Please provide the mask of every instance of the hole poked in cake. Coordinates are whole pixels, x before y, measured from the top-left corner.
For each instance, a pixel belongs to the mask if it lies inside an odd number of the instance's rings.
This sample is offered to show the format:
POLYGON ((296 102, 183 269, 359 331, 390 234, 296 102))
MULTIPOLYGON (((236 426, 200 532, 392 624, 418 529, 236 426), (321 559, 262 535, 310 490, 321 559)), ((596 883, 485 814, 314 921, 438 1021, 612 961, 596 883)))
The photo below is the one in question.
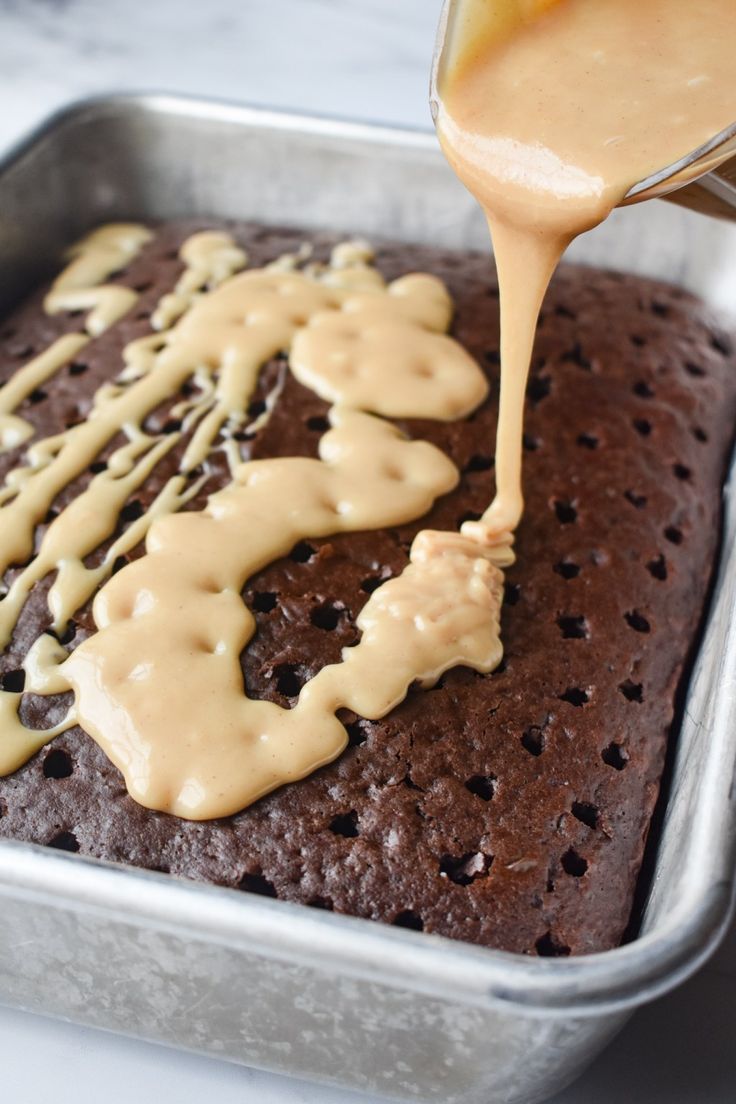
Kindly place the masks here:
POLYGON ((593 452, 598 449, 601 440, 594 434, 585 432, 579 435, 576 440, 577 445, 593 452))
POLYGON ((262 592, 255 592, 250 604, 253 611, 261 613, 269 613, 275 609, 278 603, 278 595, 274 592, 262 592))
POLYGON ((583 877, 587 871, 588 867, 588 861, 573 848, 570 848, 561 856, 561 865, 565 873, 572 877, 579 878, 583 877))
POLYGON ((541 755, 545 746, 545 741, 543 729, 538 725, 528 727, 524 732, 520 741, 523 748, 532 756, 537 757, 541 755))
POLYGON ((369 733, 369 722, 360 720, 344 724, 348 737, 348 745, 352 747, 356 747, 364 745, 367 741, 369 733))
POLYGON ((625 613, 624 618, 630 628, 641 634, 648 634, 651 629, 650 621, 638 610, 634 609, 625 613))
POLYGON ((581 569, 579 565, 573 561, 565 559, 557 562, 553 567, 554 572, 559 575, 564 579, 569 581, 576 578, 580 573, 581 569))
POLYGON ((5 691, 12 693, 22 693, 25 685, 25 672, 22 668, 8 671, 4 673, 0 679, 0 687, 5 691))
POLYGON ((141 500, 135 499, 123 506, 119 516, 121 522, 127 525, 132 523, 142 517, 145 510, 141 500))
POLYGON ((249 404, 247 408, 247 416, 252 419, 260 416, 266 412, 267 405, 264 399, 254 399, 249 404))
POLYGON ((115 574, 128 564, 130 561, 125 555, 117 556, 113 562, 111 570, 111 574, 115 574))
POLYGON ((682 543, 684 539, 684 536, 682 530, 676 526, 668 526, 664 531, 664 535, 666 540, 673 544, 678 545, 682 543))
POLYGON ((483 454, 473 454, 463 469, 464 474, 484 472, 490 470, 494 465, 494 461, 492 456, 483 454))
POLYGON ((416 931, 424 931, 424 923, 421 916, 413 910, 409 909, 404 909, 396 915, 392 922, 394 926, 400 927, 416 931))
POLYGON ((528 433, 523 433, 522 444, 525 451, 532 452, 538 451, 542 444, 541 438, 528 433))
POLYGON ((583 615, 562 615, 557 617, 556 622, 560 630, 563 639, 588 639, 590 635, 589 625, 586 619, 583 615))
POLYGON ((53 748, 44 756, 42 767, 44 778, 58 780, 70 777, 73 772, 73 761, 69 752, 61 748, 53 748))
POLYGON ((625 499, 636 509, 644 509, 647 504, 647 496, 630 489, 624 492, 625 499))
POLYGON ((552 500, 552 507, 554 510, 558 521, 563 525, 574 524, 578 518, 577 500, 559 499, 557 498, 552 500))
POLYGON ((592 371, 593 366, 592 362, 584 353, 580 343, 576 342, 570 349, 565 352, 561 358, 563 362, 573 363, 585 371, 592 371))
POLYGON ((330 822, 328 826, 330 831, 334 834, 347 838, 354 838, 359 836, 359 831, 358 814, 356 810, 351 810, 348 812, 336 815, 330 822))
POLYGON ((505 606, 512 607, 517 605, 521 597, 521 586, 518 584, 506 582, 504 584, 504 590, 503 603, 505 606))
POLYGON ((306 903, 309 907, 325 911, 334 911, 334 903, 331 898, 324 896, 317 895, 309 899, 306 903))
POLYGON ((256 431, 252 430, 238 430, 232 433, 232 437, 235 441, 244 442, 252 441, 256 435, 256 431))
POLYGON ((457 885, 464 886, 471 885, 476 879, 487 875, 493 863, 493 856, 479 851, 465 854, 459 857, 446 854, 442 856, 439 866, 440 876, 445 877, 457 885))
POLYGON ((72 831, 66 830, 58 833, 50 840, 48 841, 47 846, 56 849, 72 853, 76 853, 80 851, 80 846, 76 836, 72 831))
POLYGON ((336 630, 341 619, 346 612, 345 607, 341 603, 325 602, 316 607, 310 611, 310 621, 316 627, 325 631, 332 631, 336 630))
POLYGON ((486 802, 491 801, 495 794, 497 786, 497 778, 493 775, 474 775, 465 782, 465 787, 468 791, 486 802))
POLYGON ((80 361, 72 361, 69 365, 68 371, 71 376, 79 376, 84 374, 89 370, 89 366, 86 362, 80 361))
POLYGON ((295 664, 281 664, 273 669, 273 678, 275 679, 277 691, 285 697, 290 698, 297 698, 306 679, 306 677, 299 666, 295 664))
POLYGON ((568 687, 559 697, 560 700, 569 704, 577 708, 581 708, 590 701, 590 695, 587 690, 579 687, 568 687))
POLYGON ((623 696, 629 701, 639 703, 643 703, 644 699, 643 694, 643 684, 637 683, 630 679, 627 679, 619 685, 618 689, 623 696))
POLYGON ((267 897, 273 898, 277 898, 277 892, 273 883, 266 878, 262 873, 256 872, 244 874, 239 883, 237 888, 247 892, 267 897))
POLYGON ((540 957, 565 957, 570 955, 571 951, 570 947, 554 936, 551 931, 548 931, 536 941, 535 946, 537 953, 540 957))
POLYGON ((638 381, 633 386, 632 390, 635 395, 640 398, 649 399, 654 397, 655 393, 653 389, 649 383, 645 381, 638 381))
POLYGON ((327 432, 330 428, 330 424, 328 418, 323 415, 316 415, 308 417, 305 421, 306 429, 312 432, 322 433, 327 432))
POLYGON ((530 377, 527 389, 527 397, 532 407, 535 407, 550 395, 552 388, 552 380, 549 375, 543 374, 530 377))
POLYGON ((316 554, 316 549, 306 541, 300 541, 294 546, 289 554, 289 558, 296 563, 305 563, 310 561, 316 554))
POLYGON ((601 757, 604 763, 609 766, 618 771, 624 770, 629 760, 629 754, 622 745, 616 742, 611 742, 601 753, 601 757))
POLYGON ((50 635, 56 638, 59 643, 63 645, 67 645, 73 641, 76 635, 78 627, 75 621, 70 620, 62 630, 56 631, 52 629, 47 630, 50 635))
POLYGON ((366 593, 371 594, 388 578, 392 577, 389 575, 374 575, 363 579, 360 584, 360 589, 366 593))
POLYGON ((571 807, 572 815, 579 821, 589 828, 594 830, 598 827, 599 819, 599 810, 595 805, 589 802, 578 801, 574 801, 571 807))
POLYGON ((668 577, 668 570, 666 561, 664 555, 660 555, 647 563, 647 569, 652 577, 660 581, 666 581, 668 577))

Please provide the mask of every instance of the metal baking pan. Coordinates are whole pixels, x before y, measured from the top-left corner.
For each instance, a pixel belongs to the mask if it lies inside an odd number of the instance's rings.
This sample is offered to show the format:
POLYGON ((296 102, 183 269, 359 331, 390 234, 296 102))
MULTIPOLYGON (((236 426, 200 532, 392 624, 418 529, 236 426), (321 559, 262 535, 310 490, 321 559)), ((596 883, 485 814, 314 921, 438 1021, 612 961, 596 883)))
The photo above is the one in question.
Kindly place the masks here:
MULTIPOLYGON (((632 1009, 678 984, 710 954, 727 924, 734 880, 736 713, 736 504, 728 490, 724 550, 705 638, 693 673, 649 900, 639 938, 619 949, 576 959, 537 959, 497 952, 432 936, 10 842, 0 844, 0 1002, 292 1075, 410 1100, 459 1104, 539 1101, 569 1082, 617 1030, 632 1009)), ((148 219, 210 214, 485 249, 483 220, 444 164, 432 134, 313 119, 179 98, 142 96, 100 98, 63 110, 14 150, 0 166, 0 311, 50 270, 65 245, 93 225, 109 219, 148 219)), ((575 247, 576 258, 669 278, 715 302, 727 301, 736 283, 736 243, 730 229, 666 204, 651 204, 615 217, 575 247)))

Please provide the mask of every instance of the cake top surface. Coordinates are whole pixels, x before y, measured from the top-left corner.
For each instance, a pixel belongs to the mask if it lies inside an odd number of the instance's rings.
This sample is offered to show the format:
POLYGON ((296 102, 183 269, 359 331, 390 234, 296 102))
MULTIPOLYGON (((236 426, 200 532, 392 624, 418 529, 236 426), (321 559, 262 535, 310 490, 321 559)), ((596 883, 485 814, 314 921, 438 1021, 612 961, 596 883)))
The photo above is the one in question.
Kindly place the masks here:
MULTIPOLYGON (((79 727, 71 728, 0 784, 0 833, 491 945, 543 954, 579 953, 615 944, 627 921, 683 665, 705 598, 718 533, 719 493, 733 418, 733 358, 727 336, 691 297, 659 283, 563 266, 553 283, 543 312, 531 375, 525 445, 528 509, 518 535, 518 561, 508 569, 503 614, 505 661, 488 676, 460 667, 447 672, 430 692, 412 688, 404 702, 378 722, 341 709, 349 744, 338 760, 292 786, 279 788, 236 816, 202 823, 145 809, 128 796, 118 770, 79 727)), ((484 372, 489 391, 477 411, 462 420, 396 419, 394 424, 411 439, 430 442, 451 461, 461 478, 421 519, 381 529, 299 540, 286 555, 254 574, 242 593, 257 630, 239 660, 248 697, 292 708, 303 685, 361 639, 357 620, 378 583, 401 575, 419 530, 451 531, 484 511, 494 488, 492 442, 498 402, 497 286, 486 256, 382 244, 375 263, 387 283, 419 270, 441 277, 456 305, 452 334, 484 372)), ((316 262, 327 264, 336 240, 295 232, 201 223, 160 227, 113 283, 136 292, 136 306, 34 390, 16 410, 35 435, 0 458, 2 474, 20 467, 26 449, 90 415, 94 393, 120 373, 124 347, 150 335, 150 316, 188 270, 179 254, 182 243, 203 229, 227 230, 256 270, 311 241, 316 262)), ((243 459, 317 458, 319 440, 329 431, 329 403, 300 383, 279 355, 265 365, 236 441, 243 459)), ((136 526, 179 467, 193 435, 189 430, 162 457, 144 484, 128 493, 117 529, 83 563, 96 570, 117 541, 129 543, 115 554, 114 571, 143 551, 136 526)), ((4 380, 56 340, 80 329, 79 315, 45 315, 40 294, 7 319, 0 332, 4 380)), ((47 600, 54 575, 33 587, 1 664, 2 686, 17 697, 29 647, 53 626, 47 600)), ((232 478, 226 454, 217 450, 186 484, 193 494, 180 513, 198 512, 232 478)), ((18 711, 25 728, 46 729, 64 719, 70 696, 24 693, 18 711)), ((55 514, 97 476, 124 440, 115 438, 57 501, 35 531, 36 554, 55 514)), ((181 426, 180 405, 197 397, 187 384, 146 419, 145 431, 166 438, 181 426)), ((85 603, 56 643, 71 651, 97 630, 85 603)), ((8 588, 23 568, 11 568, 3 581, 8 588)))

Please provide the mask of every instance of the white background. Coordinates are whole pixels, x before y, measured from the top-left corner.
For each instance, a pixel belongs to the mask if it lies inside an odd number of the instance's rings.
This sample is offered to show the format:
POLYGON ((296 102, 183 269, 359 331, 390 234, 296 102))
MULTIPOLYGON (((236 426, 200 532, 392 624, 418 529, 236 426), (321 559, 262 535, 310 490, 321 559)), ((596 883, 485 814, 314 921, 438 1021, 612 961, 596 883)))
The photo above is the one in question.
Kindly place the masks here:
MULTIPOLYGON (((73 98, 99 91, 145 89, 191 92, 261 104, 407 124, 428 125, 427 72, 440 0, 99 0, 0 0, 0 147, 7 145, 52 109, 73 98)), ((369 1099, 322 1088, 0 1009, 0 1074, 3 1099, 18 1104, 52 1101, 56 1104, 117 1104, 166 1098, 181 1104, 200 1104, 204 1098, 220 1104, 344 1104, 369 1099)), ((585 1077, 556 1100, 555 1104, 730 1104, 736 1099, 736 1013, 736 936, 733 932, 722 951, 697 978, 663 1001, 639 1013, 585 1077)))

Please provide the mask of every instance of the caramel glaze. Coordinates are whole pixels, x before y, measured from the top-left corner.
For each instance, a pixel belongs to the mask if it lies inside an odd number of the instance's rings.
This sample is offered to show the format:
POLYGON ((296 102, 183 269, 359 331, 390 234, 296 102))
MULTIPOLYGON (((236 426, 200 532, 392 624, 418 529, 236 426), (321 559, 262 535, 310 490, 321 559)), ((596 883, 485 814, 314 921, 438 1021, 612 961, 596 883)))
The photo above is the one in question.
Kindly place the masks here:
POLYGON ((33 435, 32 425, 13 413, 27 397, 76 356, 92 337, 98 336, 125 314, 139 298, 134 290, 118 285, 105 285, 104 281, 127 265, 152 236, 146 228, 135 224, 110 224, 91 233, 72 249, 70 263, 53 284, 44 305, 48 314, 69 310, 88 310, 84 333, 67 334, 57 339, 49 348, 22 367, 0 390, 0 451, 7 451, 21 444, 33 435))
MULTIPOLYGON (((26 691, 45 695, 73 689, 76 701, 64 723, 41 734, 24 728, 16 715, 21 694, 0 695, 1 771, 9 774, 62 729, 78 722, 122 771, 131 796, 144 805, 196 820, 234 813, 273 788, 307 774, 339 755, 348 738, 335 713, 343 707, 374 720, 399 704, 412 682, 429 685, 458 662, 488 672, 500 662, 499 621, 503 567, 512 561, 510 540, 480 523, 465 523, 460 533, 419 532, 407 568, 372 594, 358 620, 362 640, 304 686, 294 709, 246 697, 238 658, 256 626, 240 595, 248 578, 304 538, 395 525, 420 517, 459 480, 448 457, 425 441, 409 441, 385 419, 411 417, 452 420, 468 415, 484 399, 488 385, 476 363, 446 333, 453 309, 442 282, 418 273, 384 285, 363 242, 338 245, 329 266, 306 264, 307 256, 284 257, 263 269, 232 274, 247 260, 225 234, 198 234, 181 247, 186 271, 152 316, 160 331, 126 346, 122 374, 97 392, 88 421, 29 447, 25 466, 11 473, 0 497, 0 569, 28 559, 36 526, 61 490, 87 467, 122 429, 127 440, 48 528, 35 558, 20 572, 0 606, 0 633, 6 643, 33 584, 55 572, 48 600, 57 633, 97 589, 93 612, 98 631, 69 654, 49 633, 39 638, 25 659, 26 691), (286 458, 242 463, 233 434, 242 425, 263 364, 284 351, 295 378, 332 404, 318 459, 286 458), (124 503, 185 432, 190 435, 179 468, 148 509, 111 545, 98 567, 86 567, 85 557, 113 535, 124 503), (226 450, 233 480, 198 512, 178 512, 200 487, 191 474, 216 447, 226 450), (147 415, 189 381, 196 393, 172 410, 183 430, 163 437, 150 436, 143 428, 147 415), (146 554, 109 579, 115 559, 145 538, 146 554)), ((55 284, 46 306, 52 309, 94 270, 83 243, 68 271, 55 284)))

